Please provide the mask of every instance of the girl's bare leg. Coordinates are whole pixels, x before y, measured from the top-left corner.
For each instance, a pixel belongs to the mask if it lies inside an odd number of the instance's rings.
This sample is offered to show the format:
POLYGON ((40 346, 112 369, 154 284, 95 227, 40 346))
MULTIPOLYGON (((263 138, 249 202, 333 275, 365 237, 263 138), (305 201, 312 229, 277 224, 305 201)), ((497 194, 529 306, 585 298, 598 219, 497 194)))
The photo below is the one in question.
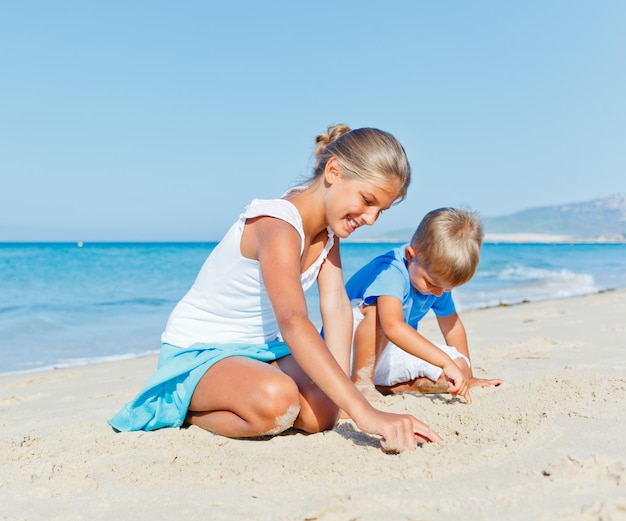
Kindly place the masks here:
POLYGON ((308 376, 291 355, 289 355, 273 363, 273 365, 277 365, 284 373, 293 379, 297 385, 300 396, 300 411, 292 427, 306 432, 313 433, 331 429, 336 425, 339 417, 339 408, 328 397, 308 376))
POLYGON ((279 433, 292 426, 300 411, 300 394, 295 381, 278 368, 272 365, 248 358, 235 356, 222 360, 210 368, 200 381, 193 394, 186 420, 188 422, 215 433, 230 437, 248 437, 279 433))

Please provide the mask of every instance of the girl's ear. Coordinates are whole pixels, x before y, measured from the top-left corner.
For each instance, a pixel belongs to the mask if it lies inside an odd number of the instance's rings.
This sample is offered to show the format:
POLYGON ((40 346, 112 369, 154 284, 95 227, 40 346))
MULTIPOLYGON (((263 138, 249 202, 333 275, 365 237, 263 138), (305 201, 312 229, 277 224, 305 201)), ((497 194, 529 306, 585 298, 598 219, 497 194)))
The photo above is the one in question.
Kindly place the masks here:
POLYGON ((332 184, 341 177, 341 168, 338 160, 336 157, 332 157, 327 161, 324 172, 325 179, 327 183, 332 184))

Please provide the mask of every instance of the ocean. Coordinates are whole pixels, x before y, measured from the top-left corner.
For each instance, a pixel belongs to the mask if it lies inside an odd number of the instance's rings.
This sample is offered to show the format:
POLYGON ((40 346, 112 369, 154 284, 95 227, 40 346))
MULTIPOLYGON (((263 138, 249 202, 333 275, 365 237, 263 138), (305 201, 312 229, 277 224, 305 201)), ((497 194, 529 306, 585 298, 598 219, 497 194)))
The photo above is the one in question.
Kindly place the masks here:
MULTIPOLYGON (((3 340, 0 349, 0 373, 20 372, 80 365, 107 360, 134 357, 159 351, 161 333, 171 310, 189 288, 202 264, 216 243, 0 243, 0 336, 3 340)), ((626 244, 487 244, 483 246, 480 264, 474 279, 453 291, 458 311, 531 301, 561 298, 626 287, 626 244)), ((342 243, 342 258, 346 279, 369 259, 401 243, 342 243)), ((314 287, 306 295, 312 319, 319 325, 318 296, 314 287)))

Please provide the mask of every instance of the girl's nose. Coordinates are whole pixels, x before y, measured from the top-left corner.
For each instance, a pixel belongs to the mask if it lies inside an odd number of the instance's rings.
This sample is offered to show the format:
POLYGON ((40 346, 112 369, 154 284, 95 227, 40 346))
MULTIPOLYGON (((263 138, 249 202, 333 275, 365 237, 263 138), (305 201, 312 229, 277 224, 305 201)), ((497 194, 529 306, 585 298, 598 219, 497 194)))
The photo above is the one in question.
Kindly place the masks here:
POLYGON ((367 212, 362 215, 363 219, 367 225, 371 226, 375 223, 379 215, 379 211, 373 208, 367 210, 367 212))

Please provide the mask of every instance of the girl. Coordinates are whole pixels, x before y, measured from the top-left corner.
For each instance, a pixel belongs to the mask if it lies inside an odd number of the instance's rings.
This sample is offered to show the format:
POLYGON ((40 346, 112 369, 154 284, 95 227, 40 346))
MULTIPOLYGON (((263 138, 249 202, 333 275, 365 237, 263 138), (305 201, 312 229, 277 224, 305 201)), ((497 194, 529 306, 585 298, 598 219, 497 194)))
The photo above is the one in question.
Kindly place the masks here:
POLYGON ((334 427, 342 410, 365 432, 381 436, 382 449, 393 453, 415 448, 417 443, 440 440, 437 434, 413 416, 388 413, 373 408, 349 379, 352 313, 344 287, 340 258, 339 239, 348 237, 357 227, 373 224, 383 210, 405 197, 410 180, 410 168, 403 148, 391 134, 372 128, 352 130, 344 125, 335 125, 317 138, 315 171, 306 186, 289 191, 281 199, 253 201, 208 257, 191 289, 175 307, 164 331, 158 369, 138 396, 109 421, 117 431, 149 430, 188 423, 227 437, 252 437, 277 434, 291 427, 314 434, 334 427), (324 338, 308 317, 304 292, 317 280, 324 338))

